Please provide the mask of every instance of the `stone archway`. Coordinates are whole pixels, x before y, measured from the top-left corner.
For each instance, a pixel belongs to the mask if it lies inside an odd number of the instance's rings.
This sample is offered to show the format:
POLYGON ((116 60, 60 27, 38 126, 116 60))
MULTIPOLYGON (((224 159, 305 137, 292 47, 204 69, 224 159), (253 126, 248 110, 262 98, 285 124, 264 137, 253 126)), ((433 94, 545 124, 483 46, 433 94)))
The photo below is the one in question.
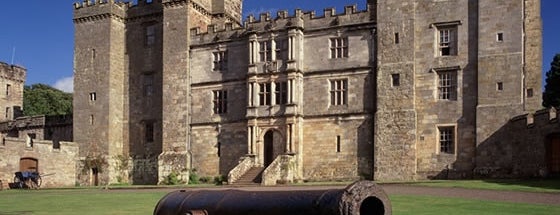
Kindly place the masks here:
POLYGON ((23 158, 22 159, 21 157, 19 166, 20 168, 20 172, 30 171, 31 172, 37 172, 39 171, 38 166, 38 159, 34 158, 26 157, 23 158))

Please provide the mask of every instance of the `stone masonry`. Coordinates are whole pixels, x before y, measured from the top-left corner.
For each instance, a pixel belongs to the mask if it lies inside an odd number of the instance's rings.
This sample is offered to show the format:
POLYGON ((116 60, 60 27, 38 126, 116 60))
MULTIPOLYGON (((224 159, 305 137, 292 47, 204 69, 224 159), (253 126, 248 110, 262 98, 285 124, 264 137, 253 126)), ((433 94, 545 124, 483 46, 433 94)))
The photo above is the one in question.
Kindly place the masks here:
MULTIPOLYGON (((504 126, 514 117, 539 110, 541 98, 540 67, 542 38, 539 1, 523 0, 500 1, 450 0, 429 1, 407 0, 368 0, 366 9, 361 11, 350 5, 341 12, 326 8, 321 16, 301 10, 262 14, 241 20, 242 0, 139 0, 137 4, 108 0, 85 1, 74 5, 75 40, 74 140, 80 145, 80 157, 103 156, 109 167, 100 176, 101 183, 127 182, 138 184, 156 184, 173 172, 186 182, 190 173, 211 177, 249 170, 248 166, 268 168, 263 181, 276 182, 371 179, 380 180, 410 180, 430 178, 468 178, 478 176, 477 167, 493 165, 478 161, 479 149, 496 132, 511 132, 526 128, 504 126), (126 167, 119 165, 123 159, 130 161, 126 167)), ((91 172, 80 177, 91 177, 91 172)))

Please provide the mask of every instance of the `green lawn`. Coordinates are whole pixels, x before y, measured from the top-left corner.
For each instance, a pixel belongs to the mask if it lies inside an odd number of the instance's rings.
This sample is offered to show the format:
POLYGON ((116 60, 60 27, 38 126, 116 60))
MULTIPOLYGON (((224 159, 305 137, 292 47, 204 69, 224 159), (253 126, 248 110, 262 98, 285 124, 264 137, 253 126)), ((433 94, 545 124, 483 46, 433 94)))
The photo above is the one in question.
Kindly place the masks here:
POLYGON ((560 179, 532 180, 519 180, 513 179, 509 180, 505 179, 498 180, 439 180, 420 182, 412 182, 409 184, 416 185, 424 186, 443 187, 452 187, 472 189, 506 190, 513 191, 538 192, 560 192, 560 179))
MULTIPOLYGON (((169 191, 157 190, 118 190, 82 189, 54 189, 52 190, 9 190, 0 192, 0 215, 17 215, 22 214, 45 215, 49 214, 66 215, 82 214, 87 215, 103 215, 107 214, 116 215, 130 215, 152 214, 155 204, 169 191)), ((554 206, 527 204, 497 202, 451 198, 422 196, 392 195, 393 214, 463 214, 560 214, 560 206, 554 206)))

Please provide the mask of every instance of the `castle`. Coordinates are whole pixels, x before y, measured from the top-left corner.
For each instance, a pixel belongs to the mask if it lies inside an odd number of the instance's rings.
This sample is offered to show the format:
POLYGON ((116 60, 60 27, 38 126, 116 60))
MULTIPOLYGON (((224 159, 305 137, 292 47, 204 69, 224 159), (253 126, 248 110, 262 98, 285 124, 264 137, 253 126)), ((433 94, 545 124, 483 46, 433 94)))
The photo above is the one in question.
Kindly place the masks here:
MULTIPOLYGON (((534 176, 547 166, 547 161, 535 159, 533 167, 524 167, 524 172, 517 171, 511 162, 494 163, 487 150, 497 144, 495 134, 514 131, 504 129, 516 116, 537 111, 541 106, 541 35, 540 0, 495 1, 457 0, 420 1, 416 0, 368 0, 366 9, 359 12, 355 6, 348 6, 340 13, 326 8, 322 16, 300 10, 292 12, 279 11, 274 17, 267 13, 241 20, 242 0, 139 0, 137 4, 107 0, 86 1, 74 4, 75 47, 74 70, 74 141, 79 144, 82 159, 102 156, 107 161, 105 171, 95 168, 77 178, 82 182, 92 181, 91 176, 109 184, 124 180, 137 184, 156 184, 172 173, 185 181, 193 171, 202 176, 228 175, 230 183, 242 180, 249 173, 259 173, 263 184, 309 180, 352 180, 361 178, 379 180, 411 180, 429 178, 468 178, 491 174, 494 169, 502 176, 534 176)), ((544 141, 533 146, 544 154, 544 141)), ((557 164, 549 162, 547 171, 554 172, 557 164)), ((558 132, 558 122, 550 129, 558 132)))

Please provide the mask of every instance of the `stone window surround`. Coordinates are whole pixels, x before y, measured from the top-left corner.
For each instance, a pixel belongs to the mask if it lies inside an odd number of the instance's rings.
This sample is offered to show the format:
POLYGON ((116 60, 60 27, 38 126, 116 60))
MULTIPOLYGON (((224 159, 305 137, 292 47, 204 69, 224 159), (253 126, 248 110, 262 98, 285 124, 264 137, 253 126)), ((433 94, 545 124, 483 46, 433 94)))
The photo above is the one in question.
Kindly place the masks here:
POLYGON ((156 40, 156 24, 152 23, 147 23, 146 22, 144 32, 145 30, 145 45, 147 46, 151 46, 155 44, 156 40))
POLYGON ((392 74, 391 75, 391 81, 392 87, 396 87, 400 86, 400 73, 394 73, 392 74))
POLYGON ((219 49, 216 51, 212 52, 212 59, 213 64, 212 69, 214 71, 227 71, 228 67, 228 51, 223 49, 219 49))
POLYGON ((436 154, 441 154, 456 155, 457 151, 457 125, 455 124, 437 124, 436 127, 437 131, 436 133, 437 137, 436 138, 437 142, 436 147, 436 154), (442 146, 442 140, 444 139, 448 139, 446 140, 452 142, 447 146, 446 147, 442 146), (443 136, 442 135, 442 130, 446 131, 447 132, 452 132, 447 135, 443 136), (447 149, 447 151, 444 150, 447 149))
POLYGON ((349 40, 347 36, 342 36, 338 36, 329 38, 329 58, 332 59, 348 58, 349 56, 349 40))
POLYGON ((437 57, 456 56, 458 53, 458 26, 463 24, 460 20, 456 21, 431 23, 429 27, 435 29, 435 46, 434 44, 435 52, 437 57), (446 32, 449 34, 446 37, 441 33, 446 32), (442 39, 447 39, 447 41, 442 41, 442 39), (448 48, 448 50, 444 51, 445 48, 448 48))
POLYGON ((348 79, 344 78, 345 79, 333 79, 329 80, 330 103, 328 103, 332 106, 336 106, 347 105, 348 103, 348 79))
POLYGON ((212 91, 212 96, 213 100, 212 102, 213 106, 212 111, 213 109, 213 114, 223 114, 227 113, 228 99, 228 91, 226 90, 216 90, 212 91))
POLYGON ((251 82, 248 83, 248 107, 263 106, 286 105, 293 104, 293 91, 295 83, 295 79, 291 79, 277 78, 279 79, 266 80, 251 82), (268 95, 270 99, 270 103, 267 105, 262 105, 261 100, 262 87, 267 84, 270 85, 270 91, 268 95), (277 98, 278 95, 283 96, 283 98, 277 98), (278 85, 283 85, 279 87, 282 89, 278 89, 278 85))
POLYGON ((271 34, 266 36, 258 36, 254 34, 249 37, 249 65, 254 65, 257 63, 268 63, 277 61, 280 58, 287 58, 287 60, 294 60, 295 56, 295 51, 296 35, 289 35, 285 37, 279 37, 275 34, 271 34), (263 50, 263 44, 265 44, 266 50, 263 50))
POLYGON ((5 94, 8 98, 10 96, 11 92, 11 85, 10 84, 6 84, 6 94, 5 94))
POLYGON ((440 101, 457 101, 459 96, 458 88, 459 84, 459 80, 458 79, 461 68, 460 66, 453 66, 455 67, 450 67, 432 68, 430 71, 436 74, 435 83, 436 89, 435 94, 435 98, 440 101), (446 74, 446 73, 451 74, 450 78, 447 82, 443 83, 442 84, 441 75, 446 74), (442 89, 447 89, 448 91, 442 93, 442 89), (443 84, 446 86, 441 85, 443 84))

